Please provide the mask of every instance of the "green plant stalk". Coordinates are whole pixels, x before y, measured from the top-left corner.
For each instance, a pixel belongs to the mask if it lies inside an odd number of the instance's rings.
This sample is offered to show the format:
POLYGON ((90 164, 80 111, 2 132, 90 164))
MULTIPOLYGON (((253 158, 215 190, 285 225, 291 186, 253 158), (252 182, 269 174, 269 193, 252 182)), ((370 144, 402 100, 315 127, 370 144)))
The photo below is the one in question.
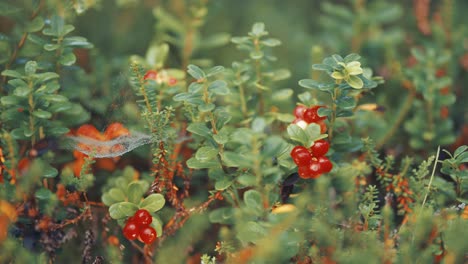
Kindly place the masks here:
MULTIPOLYGON (((265 109, 265 105, 264 101, 263 92, 261 88, 257 87, 257 93, 259 97, 259 115, 262 116, 263 116, 265 109)), ((261 86, 262 79, 262 75, 261 68, 260 60, 258 59, 259 60, 255 60, 255 67, 256 79, 256 83, 261 86)), ((256 51, 260 51, 259 40, 257 37, 255 40, 254 38, 254 43, 255 49, 256 51)))
MULTIPOLYGON (((229 173, 228 172, 227 168, 223 165, 222 158, 224 151, 223 145, 218 143, 217 142, 218 150, 218 160, 223 170, 227 175, 229 173)), ((207 80, 205 79, 203 87, 203 99, 206 104, 212 103, 211 102, 211 100, 209 96, 208 89, 207 80)), ((213 134, 216 135, 219 133, 216 127, 216 120, 214 115, 212 111, 210 111, 209 115, 212 128, 213 134)))
MULTIPOLYGON (((247 118, 247 108, 245 94, 244 87, 242 83, 240 83, 239 86, 240 102, 241 106, 241 110, 244 118, 247 118)), ((240 74, 236 74, 237 79, 240 81, 240 74)))
MULTIPOLYGON (((336 86, 332 95, 332 114, 329 127, 328 134, 329 141, 331 142, 333 137, 333 131, 336 120, 336 113, 337 109, 336 100, 340 92, 338 86, 337 86, 336 86)), ((337 85, 341 82, 341 80, 337 80, 337 85)))
POLYGON ((29 110, 29 128, 32 133, 31 140, 31 145, 34 146, 35 144, 35 126, 34 124, 35 122, 33 114, 35 106, 34 98, 33 96, 34 90, 34 86, 32 80, 29 80, 28 83, 29 90, 30 90, 28 98, 29 110))
POLYGON ((401 124, 404 120, 409 111, 410 110, 415 97, 415 91, 412 89, 408 95, 395 121, 392 126, 387 132, 378 142, 376 145, 376 149, 380 149, 388 140, 392 138, 401 124))

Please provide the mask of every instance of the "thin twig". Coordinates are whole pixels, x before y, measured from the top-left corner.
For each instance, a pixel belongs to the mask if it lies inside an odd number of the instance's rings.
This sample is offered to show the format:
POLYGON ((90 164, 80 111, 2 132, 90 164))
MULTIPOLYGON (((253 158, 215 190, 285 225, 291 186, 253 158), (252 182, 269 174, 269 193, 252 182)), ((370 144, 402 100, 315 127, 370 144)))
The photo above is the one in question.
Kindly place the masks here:
POLYGON ((427 198, 429 194, 432 183, 434 176, 437 165, 438 160, 440 151, 440 146, 438 146, 438 147, 435 160, 434 163, 434 165, 430 180, 427 189, 427 191, 424 198, 422 204, 421 209, 421 211, 424 206, 426 202, 427 198))

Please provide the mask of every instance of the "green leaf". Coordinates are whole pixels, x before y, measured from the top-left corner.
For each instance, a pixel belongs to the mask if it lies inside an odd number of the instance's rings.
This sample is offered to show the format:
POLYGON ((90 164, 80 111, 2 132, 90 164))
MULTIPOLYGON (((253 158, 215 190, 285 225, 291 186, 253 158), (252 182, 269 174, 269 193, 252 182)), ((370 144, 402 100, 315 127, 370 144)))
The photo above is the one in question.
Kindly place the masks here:
POLYGON ((262 39, 261 43, 266 46, 271 47, 273 47, 281 45, 281 41, 277 39, 271 38, 263 40, 262 39))
POLYGON ((45 162, 44 163, 43 168, 43 172, 42 176, 46 178, 53 178, 57 176, 58 174, 58 170, 49 164, 45 162))
POLYGON ((45 188, 41 188, 35 192, 35 197, 40 200, 46 200, 50 199, 51 196, 54 195, 49 189, 45 188))
POLYGON ((224 72, 225 68, 222 66, 214 66, 214 67, 208 70, 206 74, 207 77, 210 77, 218 74, 224 72))
POLYGON ((362 80, 357 76, 351 75, 346 81, 350 86, 356 89, 360 89, 363 88, 364 84, 362 80))
POLYGON ((220 133, 213 135, 213 139, 217 142, 216 143, 220 144, 224 145, 223 144, 227 143, 229 139, 229 135, 224 133, 220 133))
POLYGON ((307 145, 309 140, 309 139, 306 132, 302 128, 295 124, 290 124, 287 128, 287 132, 290 138, 295 141, 302 144, 303 145, 307 145))
POLYGON ((143 185, 141 181, 134 181, 130 183, 127 188, 127 195, 128 201, 133 203, 138 204, 141 200, 143 196, 146 191, 145 185, 143 185))
POLYGON ((71 47, 90 48, 94 47, 93 46, 86 38, 78 36, 74 36, 72 37, 68 37, 64 38, 63 42, 62 42, 64 46, 71 47))
POLYGON ((58 103, 68 102, 68 98, 62 95, 56 94, 51 94, 49 95, 44 95, 43 97, 46 101, 58 103))
POLYGON ((128 202, 122 202, 111 205, 109 208, 109 213, 112 219, 121 219, 129 217, 134 215, 134 213, 138 210, 138 206, 136 204, 128 202))
POLYGON ((41 73, 37 74, 34 76, 38 82, 46 82, 50 80, 59 78, 60 77, 57 73, 53 72, 44 72, 46 73, 41 73))
POLYGON ((342 96, 336 100, 336 105, 340 108, 346 110, 352 109, 356 106, 356 102, 354 98, 349 96, 342 96))
POLYGON ((150 225, 154 228, 156 232, 158 237, 162 235, 163 233, 163 224, 161 220, 157 217, 152 216, 152 223, 150 225))
POLYGON ((227 87, 227 83, 225 81, 221 80, 216 80, 209 85, 208 90, 213 93, 220 95, 226 95, 230 93, 230 91, 227 87))
POLYGON ((21 99, 19 97, 15 96, 3 96, 2 98, 1 96, 0 102, 5 106, 18 105, 20 103, 21 99))
POLYGON ((277 91, 272 94, 272 100, 278 101, 282 101, 290 99, 294 92, 292 89, 282 89, 278 91, 277 91))
POLYGON ((361 57, 361 56, 355 53, 352 53, 348 55, 344 58, 344 62, 347 63, 354 61, 358 61, 361 57))
POLYGON ((320 71, 325 71, 329 72, 333 71, 333 67, 330 66, 325 64, 313 64, 312 67, 312 69, 320 71))
POLYGON ((114 188, 110 189, 108 193, 107 193, 110 198, 115 202, 113 203, 125 201, 125 194, 121 189, 117 188, 114 188))
POLYGON ((35 74, 35 73, 37 69, 37 62, 35 61, 28 61, 25 66, 25 71, 26 75, 31 75, 35 74))
POLYGON ((42 17, 38 16, 31 21, 27 23, 25 28, 26 32, 33 33, 31 32, 36 32, 40 30, 44 27, 44 21, 42 17))
POLYGON ((37 117, 43 119, 48 119, 52 117, 52 114, 50 112, 39 109, 39 110, 34 111, 32 114, 37 117))
POLYGON ((198 149, 195 156, 197 160, 202 161, 208 161, 216 158, 217 155, 219 151, 216 149, 212 147, 208 146, 205 146, 198 149))
POLYGON ((194 134, 201 135, 199 136, 205 137, 209 137, 211 134, 211 130, 203 123, 191 123, 187 128, 188 131, 194 134))
POLYGON ((254 50, 252 51, 251 51, 249 56, 251 56, 249 57, 255 60, 258 60, 262 58, 264 55, 264 53, 260 50, 254 50))
POLYGON ((19 97, 27 97, 30 93, 31 91, 29 87, 23 86, 19 86, 21 87, 17 87, 13 92, 13 94, 19 97))
POLYGON ((58 49, 59 47, 60 49, 60 45, 56 44, 49 43, 47 44, 46 44, 43 46, 44 50, 49 51, 53 51, 58 49))
POLYGON ((1 73, 3 76, 16 78, 21 78, 22 76, 19 72, 12 70, 5 70, 1 73))
POLYGON ((156 194, 152 194, 147 197, 142 201, 140 202, 139 207, 142 209, 148 210, 150 212, 154 212, 158 211, 164 207, 165 201, 164 196, 158 193, 156 194))
POLYGON ((209 214, 209 218, 210 222, 215 223, 228 224, 232 223, 232 222, 234 215, 234 209, 229 207, 225 208, 221 208, 215 209, 209 214))
POLYGON ((459 147, 455 150, 453 157, 456 158, 461 154, 467 150, 468 148, 468 146, 464 145, 463 145, 459 147))
POLYGON ((252 34, 256 36, 261 36, 267 33, 265 31, 265 27, 264 23, 255 23, 252 27, 252 34))
POLYGON ((252 166, 252 159, 247 158, 245 155, 238 153, 229 151, 225 151, 222 156, 222 160, 224 165, 231 167, 237 167, 248 168, 252 166))
POLYGON ((262 195, 257 191, 252 189, 247 191, 244 194, 244 201, 247 207, 252 209, 256 211, 263 211, 262 195))
POLYGON ((225 176, 220 179, 218 179, 215 183, 215 189, 219 191, 224 190, 228 188, 232 185, 233 181, 228 175, 223 175, 225 176))
POLYGON ((202 69, 195 65, 191 64, 187 66, 189 67, 188 68, 187 72, 194 78, 198 80, 203 79, 206 77, 206 76, 202 69))
POLYGON ((212 111, 215 107, 216 106, 212 103, 207 103, 209 104, 204 103, 199 105, 198 106, 198 110, 201 112, 208 112, 212 111))
POLYGON ((212 168, 219 167, 220 165, 218 161, 213 160, 205 161, 201 161, 195 158, 190 158, 186 163, 189 168, 194 169, 199 169, 212 168))
POLYGON ((63 54, 62 55, 59 59, 59 63, 66 66, 70 66, 74 64, 76 61, 76 56, 72 53, 74 52, 67 52, 63 54))

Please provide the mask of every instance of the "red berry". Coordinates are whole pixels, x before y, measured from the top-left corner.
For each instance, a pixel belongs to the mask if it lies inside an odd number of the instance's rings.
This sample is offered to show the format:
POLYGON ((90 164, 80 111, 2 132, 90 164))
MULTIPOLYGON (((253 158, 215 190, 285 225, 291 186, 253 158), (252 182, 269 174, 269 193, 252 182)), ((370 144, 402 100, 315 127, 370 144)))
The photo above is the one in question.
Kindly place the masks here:
POLYGON ((301 146, 297 146, 295 147, 294 147, 290 154, 294 162, 299 166, 304 166, 308 165, 312 157, 309 151, 305 147, 301 146))
POLYGON ((127 221, 127 222, 123 229, 123 236, 129 240, 133 240, 137 238, 139 233, 139 229, 137 225, 138 224, 133 221, 127 221))
POLYGON ((150 213, 146 210, 144 209, 140 209, 134 214, 133 218, 135 223, 139 225, 140 227, 147 226, 152 223, 152 217, 150 213))
POLYGON ((323 157, 319 157, 318 160, 319 163, 321 168, 321 173, 327 173, 331 171, 333 167, 333 165, 330 160, 326 157, 322 156, 323 157))
POLYGON ((177 79, 172 77, 170 79, 169 77, 168 84, 169 86, 173 86, 177 84, 177 79))
POLYGON ((144 80, 148 80, 148 79, 152 80, 156 80, 157 78, 158 72, 155 70, 148 70, 144 76, 144 80))
POLYGON ((319 177, 321 175, 322 171, 320 163, 318 161, 312 160, 309 165, 299 167, 298 172, 298 173, 301 178, 308 179, 315 179, 319 177))
POLYGON ((320 125, 320 133, 323 134, 327 131, 327 127, 325 123, 323 122, 325 121, 319 121, 321 122, 316 123, 320 125))
POLYGON ((319 141, 315 141, 314 145, 310 148, 311 151, 313 156, 317 158, 323 156, 328 152, 329 148, 329 144, 327 141, 323 140, 317 140, 319 141))
POLYGON ((140 239, 146 244, 151 244, 156 239, 157 235, 155 229, 149 226, 140 230, 139 236, 140 234, 140 239))
POLYGON ((302 105, 298 105, 294 110, 294 115, 295 115, 297 119, 302 119, 305 111, 307 109, 306 107, 302 105))
POLYGON ((318 109, 322 107, 323 106, 314 106, 310 108, 306 109, 303 115, 303 119, 308 123, 315 123, 326 119, 326 117, 324 115, 323 117, 318 115, 318 109))

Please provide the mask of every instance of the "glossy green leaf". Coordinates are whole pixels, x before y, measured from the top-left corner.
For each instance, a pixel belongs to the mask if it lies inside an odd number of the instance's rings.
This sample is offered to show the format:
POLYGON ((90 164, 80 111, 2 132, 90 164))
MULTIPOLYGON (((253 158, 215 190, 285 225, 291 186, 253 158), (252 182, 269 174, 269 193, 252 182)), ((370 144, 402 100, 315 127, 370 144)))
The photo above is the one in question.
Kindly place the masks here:
POLYGON ((304 145, 308 144, 309 139, 306 133, 302 128, 295 124, 292 124, 287 127, 287 132, 290 138, 295 141, 304 145))
POLYGON ((194 169, 199 169, 212 168, 219 167, 220 165, 218 161, 214 160, 205 161, 201 161, 195 158, 190 158, 186 163, 189 168, 194 169))
POLYGON ((195 134, 199 135, 203 137, 207 137, 211 135, 211 130, 203 123, 191 123, 187 128, 188 131, 194 134, 195 134))
POLYGON ((216 80, 209 85, 208 90, 213 93, 215 94, 222 95, 226 95, 230 93, 230 91, 227 86, 227 84, 225 81, 221 80, 216 80))
POLYGON ((40 110, 34 110, 32 114, 36 117, 43 119, 48 119, 52 117, 52 114, 50 112, 42 110, 38 109, 40 110))
POLYGON ((140 202, 139 207, 142 209, 148 210, 150 212, 154 212, 158 211, 164 207, 165 201, 164 196, 158 193, 156 194, 152 194, 147 197, 142 201, 140 202))
POLYGON ((44 26, 44 20, 42 17, 38 16, 31 21, 29 21, 26 25, 25 30, 30 33, 40 31, 44 26))
POLYGON ((19 72, 12 70, 6 70, 2 71, 1 75, 14 78, 21 78, 22 76, 19 72))
POLYGON ((207 103, 203 103, 203 104, 198 105, 198 110, 201 112, 210 112, 214 110, 215 108, 215 104, 211 103, 205 104, 207 103))
POLYGON ((214 67, 208 70, 206 74, 207 77, 210 77, 216 75, 225 71, 225 68, 222 66, 214 66, 214 67))
POLYGON ((198 80, 203 79, 206 77, 206 76, 202 69, 195 65, 191 64, 187 66, 189 67, 188 68, 187 72, 194 78, 198 80))
POLYGON ((129 217, 134 215, 134 213, 138 210, 138 206, 136 204, 128 202, 122 202, 111 205, 109 208, 109 213, 112 219, 121 219, 129 217))
POLYGON ((59 59, 59 63, 66 66, 70 66, 74 64, 76 61, 76 56, 71 52, 67 52, 63 54, 62 55, 59 59))
POLYGON ((209 146, 205 146, 198 149, 195 156, 197 160, 203 161, 207 161, 215 159, 218 154, 218 149, 209 146))
POLYGON ((145 192, 146 192, 146 188, 144 188, 148 186, 143 185, 140 181, 134 181, 129 184, 127 188, 127 195, 128 201, 133 203, 138 204, 141 200, 142 199, 145 192))
POLYGON ((54 195, 49 189, 45 188, 39 188, 35 193, 35 197, 40 200, 46 200, 50 199, 51 196, 54 195))

